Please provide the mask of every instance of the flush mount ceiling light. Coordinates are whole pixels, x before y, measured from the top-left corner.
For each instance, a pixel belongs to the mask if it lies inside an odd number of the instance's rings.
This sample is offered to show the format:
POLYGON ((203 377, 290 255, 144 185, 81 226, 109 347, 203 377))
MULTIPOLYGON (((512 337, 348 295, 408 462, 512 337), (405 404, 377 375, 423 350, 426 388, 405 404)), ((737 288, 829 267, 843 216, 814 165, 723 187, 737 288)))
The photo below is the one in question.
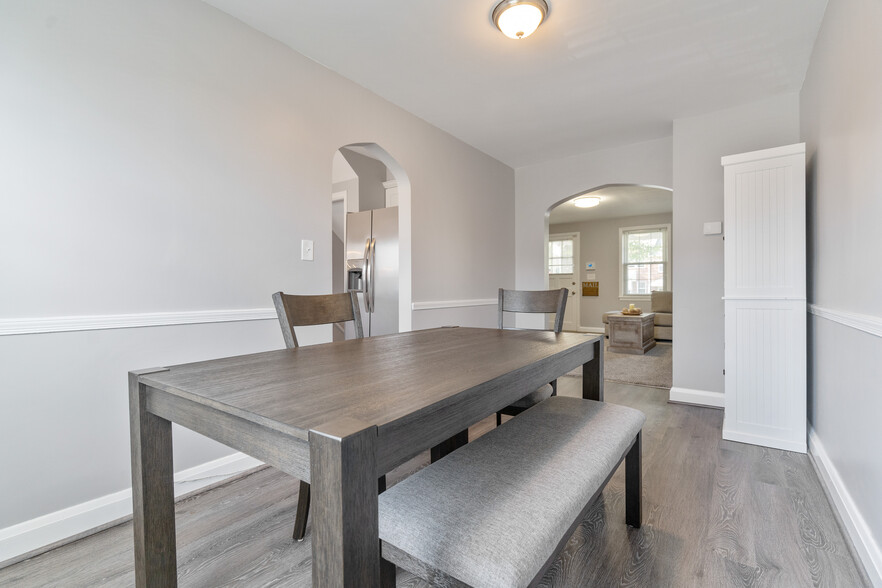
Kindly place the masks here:
POLYGON ((546 18, 548 11, 548 6, 545 0, 503 0, 493 9, 492 19, 497 28, 508 37, 514 39, 522 39, 532 34, 546 18))
POLYGON ((581 196, 574 199, 573 202, 576 207, 583 208, 590 208, 599 205, 601 198, 597 196, 581 196))

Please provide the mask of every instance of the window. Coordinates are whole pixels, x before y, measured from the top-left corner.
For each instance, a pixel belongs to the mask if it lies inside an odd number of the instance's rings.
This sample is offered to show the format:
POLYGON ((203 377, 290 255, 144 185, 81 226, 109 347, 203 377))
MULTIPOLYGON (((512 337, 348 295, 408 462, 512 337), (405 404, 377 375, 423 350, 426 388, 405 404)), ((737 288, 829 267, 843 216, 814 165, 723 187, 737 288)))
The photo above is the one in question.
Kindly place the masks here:
POLYGON ((659 225, 661 226, 625 227, 620 229, 620 257, 622 261, 620 272, 620 297, 648 297, 652 291, 669 289, 670 279, 670 246, 669 241, 670 225, 659 225))
POLYGON ((548 274, 573 274, 573 240, 570 236, 569 238, 555 238, 549 240, 548 259, 548 274))

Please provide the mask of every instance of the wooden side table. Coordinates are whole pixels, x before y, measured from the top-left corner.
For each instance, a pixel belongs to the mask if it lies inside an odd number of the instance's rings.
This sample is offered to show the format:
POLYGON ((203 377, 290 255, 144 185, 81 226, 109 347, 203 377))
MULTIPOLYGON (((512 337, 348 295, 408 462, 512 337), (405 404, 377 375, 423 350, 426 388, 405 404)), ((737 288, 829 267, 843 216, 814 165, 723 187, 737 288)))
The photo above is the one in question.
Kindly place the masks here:
POLYGON ((609 327, 609 350, 613 352, 631 354, 643 354, 654 347, 656 343, 654 336, 654 321, 655 313, 646 313, 638 315, 626 315, 618 313, 608 315, 609 327))

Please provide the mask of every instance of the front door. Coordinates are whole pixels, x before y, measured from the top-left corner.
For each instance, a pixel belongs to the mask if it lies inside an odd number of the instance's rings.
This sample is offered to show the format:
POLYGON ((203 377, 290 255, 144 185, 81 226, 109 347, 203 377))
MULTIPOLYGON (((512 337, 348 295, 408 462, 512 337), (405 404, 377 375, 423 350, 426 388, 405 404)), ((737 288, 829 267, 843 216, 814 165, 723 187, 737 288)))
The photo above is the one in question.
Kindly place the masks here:
MULTIPOLYGON (((580 331, 580 310, 581 302, 579 278, 579 233, 549 234, 548 266, 547 264, 549 289, 568 288, 569 294, 564 319, 563 329, 569 331, 580 331)), ((552 328, 552 319, 549 315, 547 322, 547 327, 552 328)))

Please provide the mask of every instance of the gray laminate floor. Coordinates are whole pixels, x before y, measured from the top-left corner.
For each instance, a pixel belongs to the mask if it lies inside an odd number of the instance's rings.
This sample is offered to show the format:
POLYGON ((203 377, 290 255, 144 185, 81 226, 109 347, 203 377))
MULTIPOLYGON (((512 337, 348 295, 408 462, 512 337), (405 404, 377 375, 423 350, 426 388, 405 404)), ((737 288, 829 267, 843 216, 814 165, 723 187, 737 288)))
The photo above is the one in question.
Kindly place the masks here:
MULTIPOLYGON (((622 586, 676 587, 819 586, 852 587, 869 585, 851 554, 807 456, 721 440, 722 411, 666 403, 667 390, 607 383, 606 401, 638 407, 648 415, 644 436, 644 526, 638 531, 624 526, 623 473, 620 469, 541 583, 545 587, 622 586)), ((301 544, 291 540, 297 484, 283 474, 267 468, 177 504, 179 585, 184 586, 308 586, 310 582, 310 532, 301 544)), ((131 523, 127 523, 0 570, 0 586, 133 586, 131 523)), ((427 454, 413 459, 388 476, 390 484, 425 465, 427 454)), ((560 378, 560 394, 579 396, 581 383, 577 377, 560 378)), ((398 586, 426 586, 423 582, 399 572, 398 586)), ((472 437, 493 426, 492 417, 472 428, 472 437)))

